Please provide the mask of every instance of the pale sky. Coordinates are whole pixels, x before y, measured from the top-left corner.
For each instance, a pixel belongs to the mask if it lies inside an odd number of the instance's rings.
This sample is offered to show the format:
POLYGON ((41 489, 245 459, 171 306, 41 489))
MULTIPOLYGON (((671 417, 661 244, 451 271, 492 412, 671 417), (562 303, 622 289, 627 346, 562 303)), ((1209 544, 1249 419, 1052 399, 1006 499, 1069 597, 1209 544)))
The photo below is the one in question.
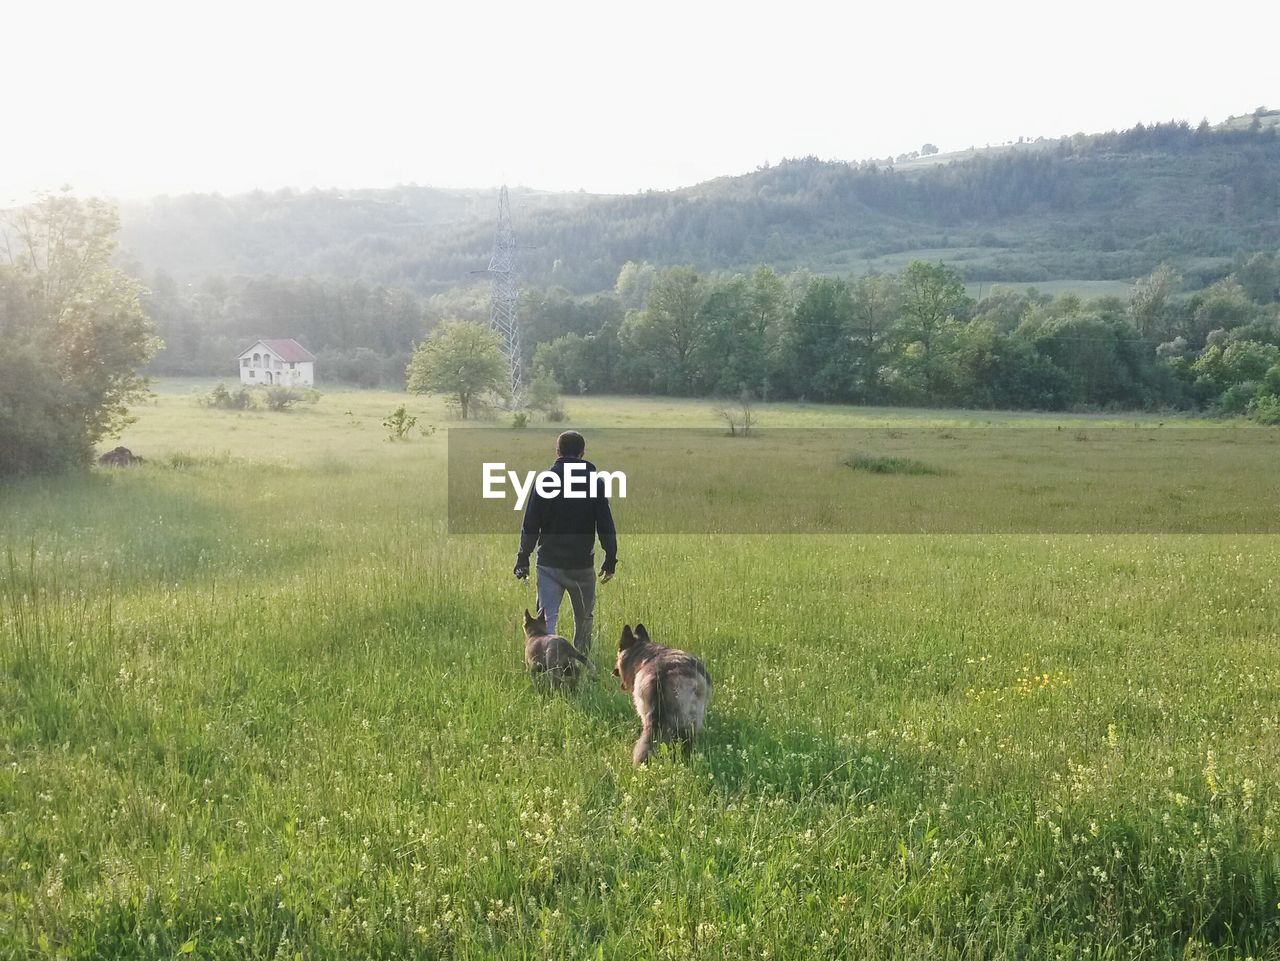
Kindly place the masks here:
POLYGON ((0 68, 7 89, 0 121, 0 207, 70 183, 78 192, 130 197, 191 191, 237 192, 284 187, 378 187, 410 182, 450 187, 513 185, 609 192, 675 187, 797 156, 852 160, 916 150, 928 140, 945 151, 1030 136, 1099 131, 1162 119, 1219 120, 1263 106, 1280 107, 1280 75, 1273 46, 1280 29, 1280 4, 1221 0, 1211 5, 1087 0, 1049 5, 998 0, 963 2, 639 2, 358 2, 56 2, 3 2, 0 68))

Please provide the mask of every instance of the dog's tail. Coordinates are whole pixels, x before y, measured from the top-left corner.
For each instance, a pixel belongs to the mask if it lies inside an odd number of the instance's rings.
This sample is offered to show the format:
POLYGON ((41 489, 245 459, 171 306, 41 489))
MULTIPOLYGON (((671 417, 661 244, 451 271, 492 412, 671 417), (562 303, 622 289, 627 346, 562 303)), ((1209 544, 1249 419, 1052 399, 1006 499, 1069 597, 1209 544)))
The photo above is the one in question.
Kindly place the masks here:
POLYGON ((661 667, 652 677, 651 695, 645 701, 647 709, 641 716, 642 732, 633 750, 633 764, 643 765, 655 751, 660 722, 664 710, 663 695, 665 685, 661 676, 661 667))
POLYGON ((571 657, 581 663, 586 665, 589 674, 594 678, 598 676, 598 671, 595 664, 587 655, 582 652, 571 642, 566 645, 571 657))
POLYGON ((642 730, 641 736, 636 742, 633 752, 633 765, 644 765, 655 750, 654 740, 656 735, 653 727, 646 725, 642 730))

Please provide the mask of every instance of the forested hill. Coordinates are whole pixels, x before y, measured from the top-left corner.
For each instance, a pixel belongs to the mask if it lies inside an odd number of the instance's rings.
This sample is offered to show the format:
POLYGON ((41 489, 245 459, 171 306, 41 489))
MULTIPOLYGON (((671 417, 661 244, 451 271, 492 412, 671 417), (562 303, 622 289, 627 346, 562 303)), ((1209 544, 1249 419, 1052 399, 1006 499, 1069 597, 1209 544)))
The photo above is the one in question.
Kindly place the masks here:
MULTIPOLYGON (((1138 127, 1123 132, 1044 141, 943 163, 847 164, 800 159, 674 191, 612 196, 514 190, 512 200, 526 285, 557 285, 575 294, 607 290, 628 260, 691 265, 704 270, 745 268, 758 263, 842 274, 897 268, 911 258, 946 259, 970 281, 1032 281, 1134 278, 1165 261, 1181 268, 1192 283, 1220 275, 1233 253, 1280 244, 1280 143, 1273 111, 1248 127, 1192 128, 1183 122, 1138 127)), ((431 293, 470 283, 488 261, 497 191, 453 191, 407 186, 384 190, 257 193, 233 197, 188 195, 124 207, 123 256, 146 278, 159 269, 189 283, 212 276, 269 275, 359 280, 431 293)))

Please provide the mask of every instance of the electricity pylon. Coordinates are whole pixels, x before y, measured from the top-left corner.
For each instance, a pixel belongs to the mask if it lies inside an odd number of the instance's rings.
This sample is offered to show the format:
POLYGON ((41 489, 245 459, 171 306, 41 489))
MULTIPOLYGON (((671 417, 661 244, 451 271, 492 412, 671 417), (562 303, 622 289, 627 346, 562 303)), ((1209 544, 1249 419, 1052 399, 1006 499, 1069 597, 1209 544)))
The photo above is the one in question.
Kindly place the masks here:
POLYGON ((516 260, 517 246, 511 219, 507 187, 503 185, 500 192, 498 224, 491 259, 487 270, 491 281, 490 325, 500 336, 502 351, 510 366, 511 409, 518 409, 523 406, 524 392, 518 312, 519 292, 516 277, 516 260))

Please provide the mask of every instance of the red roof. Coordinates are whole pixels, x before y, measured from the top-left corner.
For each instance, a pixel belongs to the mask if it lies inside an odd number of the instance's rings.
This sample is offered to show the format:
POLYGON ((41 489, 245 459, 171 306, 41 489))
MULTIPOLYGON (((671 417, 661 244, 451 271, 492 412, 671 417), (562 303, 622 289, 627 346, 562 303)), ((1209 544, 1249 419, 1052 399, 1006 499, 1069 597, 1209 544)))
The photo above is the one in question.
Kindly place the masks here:
MULTIPOLYGON (((285 362, 314 362, 317 358, 294 339, 261 339, 254 344, 261 343, 269 350, 276 354, 285 362)), ((252 349, 252 345, 239 353, 238 357, 247 353, 252 349)))

